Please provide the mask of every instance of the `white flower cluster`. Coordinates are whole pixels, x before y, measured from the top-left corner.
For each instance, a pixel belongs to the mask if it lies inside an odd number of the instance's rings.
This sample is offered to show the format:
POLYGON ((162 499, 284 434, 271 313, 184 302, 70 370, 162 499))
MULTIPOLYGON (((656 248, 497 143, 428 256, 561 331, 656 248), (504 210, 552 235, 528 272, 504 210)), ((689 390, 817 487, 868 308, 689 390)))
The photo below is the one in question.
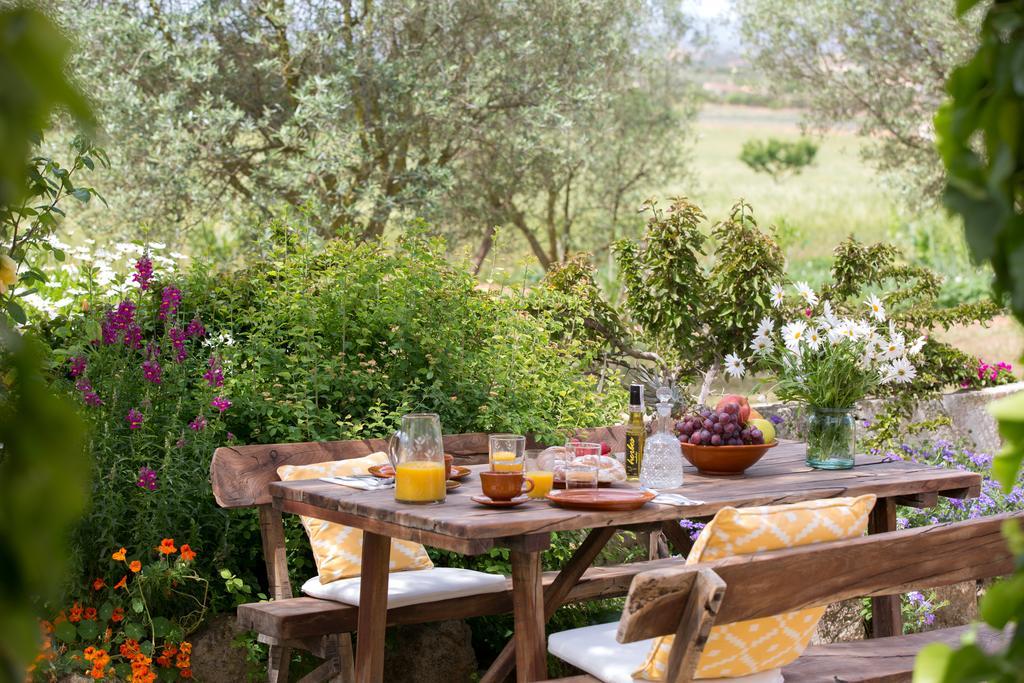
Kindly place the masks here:
MULTIPOLYGON (((855 343, 861 345, 863 367, 878 369, 881 383, 908 383, 916 377, 917 371, 910 358, 921 352, 926 340, 922 335, 910 345, 890 320, 887 327, 878 327, 886 322, 886 313, 882 301, 874 294, 864 302, 867 309, 867 318, 855 319, 837 317, 829 300, 822 301, 822 312, 817 317, 789 322, 781 326, 779 333, 783 347, 789 357, 783 361, 796 367, 805 353, 818 351, 830 344, 855 343)), ((749 347, 756 357, 773 353, 777 347, 775 323, 769 316, 760 321, 749 347)), ((730 354, 725 357, 726 374, 735 377, 742 377, 746 370, 742 359, 736 354, 730 354)), ((798 294, 811 308, 819 303, 819 297, 804 281, 795 285, 798 294)), ((785 299, 785 290, 777 284, 771 288, 771 300, 774 308, 781 308, 785 299)))
POLYGON ((51 235, 47 239, 50 246, 65 253, 64 262, 52 261, 49 266, 44 266, 48 279, 47 283, 38 287, 36 291, 23 297, 24 304, 50 319, 67 312, 77 305, 82 296, 116 299, 140 287, 133 279, 136 261, 147 253, 152 264, 154 279, 167 277, 177 272, 180 262, 188 256, 174 251, 164 255, 166 244, 156 242, 141 244, 124 242, 114 244, 111 248, 103 247, 95 248, 96 242, 92 239, 84 239, 80 245, 72 246, 51 235))

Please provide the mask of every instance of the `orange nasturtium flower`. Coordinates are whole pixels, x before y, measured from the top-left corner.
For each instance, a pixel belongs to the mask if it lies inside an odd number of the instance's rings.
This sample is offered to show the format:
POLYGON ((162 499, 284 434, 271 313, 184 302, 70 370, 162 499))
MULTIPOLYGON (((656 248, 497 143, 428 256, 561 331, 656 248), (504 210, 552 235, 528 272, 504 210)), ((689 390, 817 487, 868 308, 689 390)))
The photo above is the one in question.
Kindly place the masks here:
POLYGON ((113 611, 111 616, 111 620, 116 623, 121 622, 124 618, 124 609, 121 607, 116 607, 113 611))
POLYGON ((114 587, 115 590, 121 588, 127 589, 127 580, 128 576, 126 574, 122 579, 117 582, 114 587))
POLYGON ((97 616, 97 612, 96 608, 92 607, 87 607, 89 608, 85 608, 83 618, 89 621, 94 621, 97 616))
POLYGON ((177 552, 177 548, 174 545, 174 540, 171 538, 162 539, 160 546, 155 549, 162 554, 169 555, 177 552))
POLYGON ((76 601, 73 605, 69 612, 68 620, 73 623, 77 623, 81 620, 83 609, 76 601))
POLYGON ((142 565, 140 561, 136 560, 130 563, 129 568, 133 573, 137 573, 142 570, 142 565))
POLYGON ((189 562, 194 560, 197 554, 191 549, 189 544, 183 544, 180 549, 180 552, 182 560, 189 562))
POLYGON ((105 581, 101 578, 97 578, 93 581, 92 586, 94 591, 98 591, 106 586, 105 581))
POLYGON ((126 548, 122 547, 120 549, 112 554, 112 559, 118 561, 125 561, 126 557, 126 548))

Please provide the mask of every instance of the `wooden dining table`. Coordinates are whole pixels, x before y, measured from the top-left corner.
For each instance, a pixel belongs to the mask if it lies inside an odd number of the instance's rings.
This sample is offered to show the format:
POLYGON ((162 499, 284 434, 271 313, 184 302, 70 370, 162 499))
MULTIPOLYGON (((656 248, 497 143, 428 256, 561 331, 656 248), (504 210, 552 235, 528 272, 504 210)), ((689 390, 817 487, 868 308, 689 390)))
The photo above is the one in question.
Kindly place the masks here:
MULTIPOLYGON (((936 505, 938 497, 963 498, 979 496, 982 478, 975 473, 868 455, 857 456, 855 468, 844 470, 816 470, 806 466, 804 443, 782 442, 742 475, 708 477, 687 466, 683 486, 675 490, 700 504, 683 506, 649 503, 634 511, 618 512, 563 509, 543 500, 531 500, 515 508, 487 508, 469 499, 480 492, 479 464, 443 504, 420 506, 395 502, 393 489, 365 491, 317 480, 278 482, 269 486, 275 507, 280 510, 355 527, 364 531, 355 666, 357 683, 379 683, 383 677, 385 627, 387 623, 388 563, 392 539, 408 540, 470 556, 498 547, 508 548, 512 568, 514 640, 482 680, 486 683, 502 680, 514 660, 517 682, 547 679, 545 623, 617 530, 663 531, 674 547, 683 547, 690 541, 679 520, 710 517, 725 506, 744 507, 869 494, 879 497, 869 522, 869 534, 896 530, 896 505, 924 508, 936 505), (552 533, 573 530, 592 530, 546 590, 542 580, 541 553, 549 547, 552 533)), ((873 598, 873 635, 877 637, 901 634, 899 595, 873 598)), ((639 486, 633 482, 622 482, 616 486, 639 486)))

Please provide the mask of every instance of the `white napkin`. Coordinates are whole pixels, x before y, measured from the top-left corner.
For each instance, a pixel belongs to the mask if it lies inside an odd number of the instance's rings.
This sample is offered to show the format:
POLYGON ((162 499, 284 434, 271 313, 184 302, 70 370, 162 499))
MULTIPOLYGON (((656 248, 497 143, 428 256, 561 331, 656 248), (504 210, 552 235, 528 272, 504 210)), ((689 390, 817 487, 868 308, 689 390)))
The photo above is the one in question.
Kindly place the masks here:
POLYGON ((370 475, 360 475, 358 476, 340 476, 322 477, 321 481, 337 484, 361 490, 375 490, 391 488, 394 486, 394 478, 381 478, 370 475))
POLYGON ((680 494, 670 493, 661 493, 652 489, 647 489, 656 494, 656 496, 651 502, 658 504, 682 506, 694 506, 704 504, 704 501, 697 500, 689 498, 680 494))

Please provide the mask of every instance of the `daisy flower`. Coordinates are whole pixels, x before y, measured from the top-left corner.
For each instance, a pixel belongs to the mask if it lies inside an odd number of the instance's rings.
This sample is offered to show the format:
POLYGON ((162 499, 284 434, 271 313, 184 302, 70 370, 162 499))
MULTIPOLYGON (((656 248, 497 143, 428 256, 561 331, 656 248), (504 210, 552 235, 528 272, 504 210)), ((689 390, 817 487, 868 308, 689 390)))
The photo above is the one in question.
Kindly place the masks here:
POLYGON ((919 336, 915 341, 907 350, 907 355, 912 356, 917 354, 921 352, 926 341, 926 336, 919 336))
POLYGON ((798 282, 795 286, 800 296, 802 296, 809 306, 815 306, 818 302, 818 297, 811 287, 805 282, 798 282))
POLYGON ((805 336, 806 342, 810 348, 816 351, 821 347, 823 340, 821 333, 818 329, 811 327, 807 332, 805 336))
POLYGON ((751 350, 759 354, 769 354, 774 348, 774 342, 770 337, 766 336, 758 335, 752 341, 750 345, 751 350))
POLYGON ((783 305, 785 296, 783 287, 779 284, 774 284, 771 288, 771 294, 770 294, 773 307, 779 308, 783 305))
POLYGON ((891 360, 901 357, 905 355, 905 340, 903 335, 898 332, 894 332, 887 341, 884 348, 885 358, 891 360))
POLYGON ((765 316, 760 321, 756 330, 756 337, 768 337, 774 330, 774 322, 769 316, 765 316))
POLYGON ((742 377, 745 373, 745 367, 742 360, 735 354, 728 354, 725 358, 725 374, 738 379, 742 377))
POLYGON ((802 321, 796 321, 787 324, 783 327, 782 332, 784 342, 787 348, 794 351, 798 350, 800 342, 804 337, 808 326, 802 321))
POLYGON ((874 331, 873 326, 866 320, 861 319, 853 323, 853 327, 855 335, 858 339, 870 339, 874 331))
POLYGON ((899 383, 910 383, 916 376, 916 368, 905 358, 898 358, 892 361, 888 367, 887 373, 891 381, 899 383))
POLYGON ((823 303, 823 310, 819 319, 821 327, 823 327, 827 329, 833 327, 839 323, 838 319, 835 314, 830 301, 826 299, 823 303))
POLYGON ((865 302, 869 309, 872 316, 880 322, 884 322, 886 318, 886 315, 884 307, 877 295, 871 294, 865 302))

